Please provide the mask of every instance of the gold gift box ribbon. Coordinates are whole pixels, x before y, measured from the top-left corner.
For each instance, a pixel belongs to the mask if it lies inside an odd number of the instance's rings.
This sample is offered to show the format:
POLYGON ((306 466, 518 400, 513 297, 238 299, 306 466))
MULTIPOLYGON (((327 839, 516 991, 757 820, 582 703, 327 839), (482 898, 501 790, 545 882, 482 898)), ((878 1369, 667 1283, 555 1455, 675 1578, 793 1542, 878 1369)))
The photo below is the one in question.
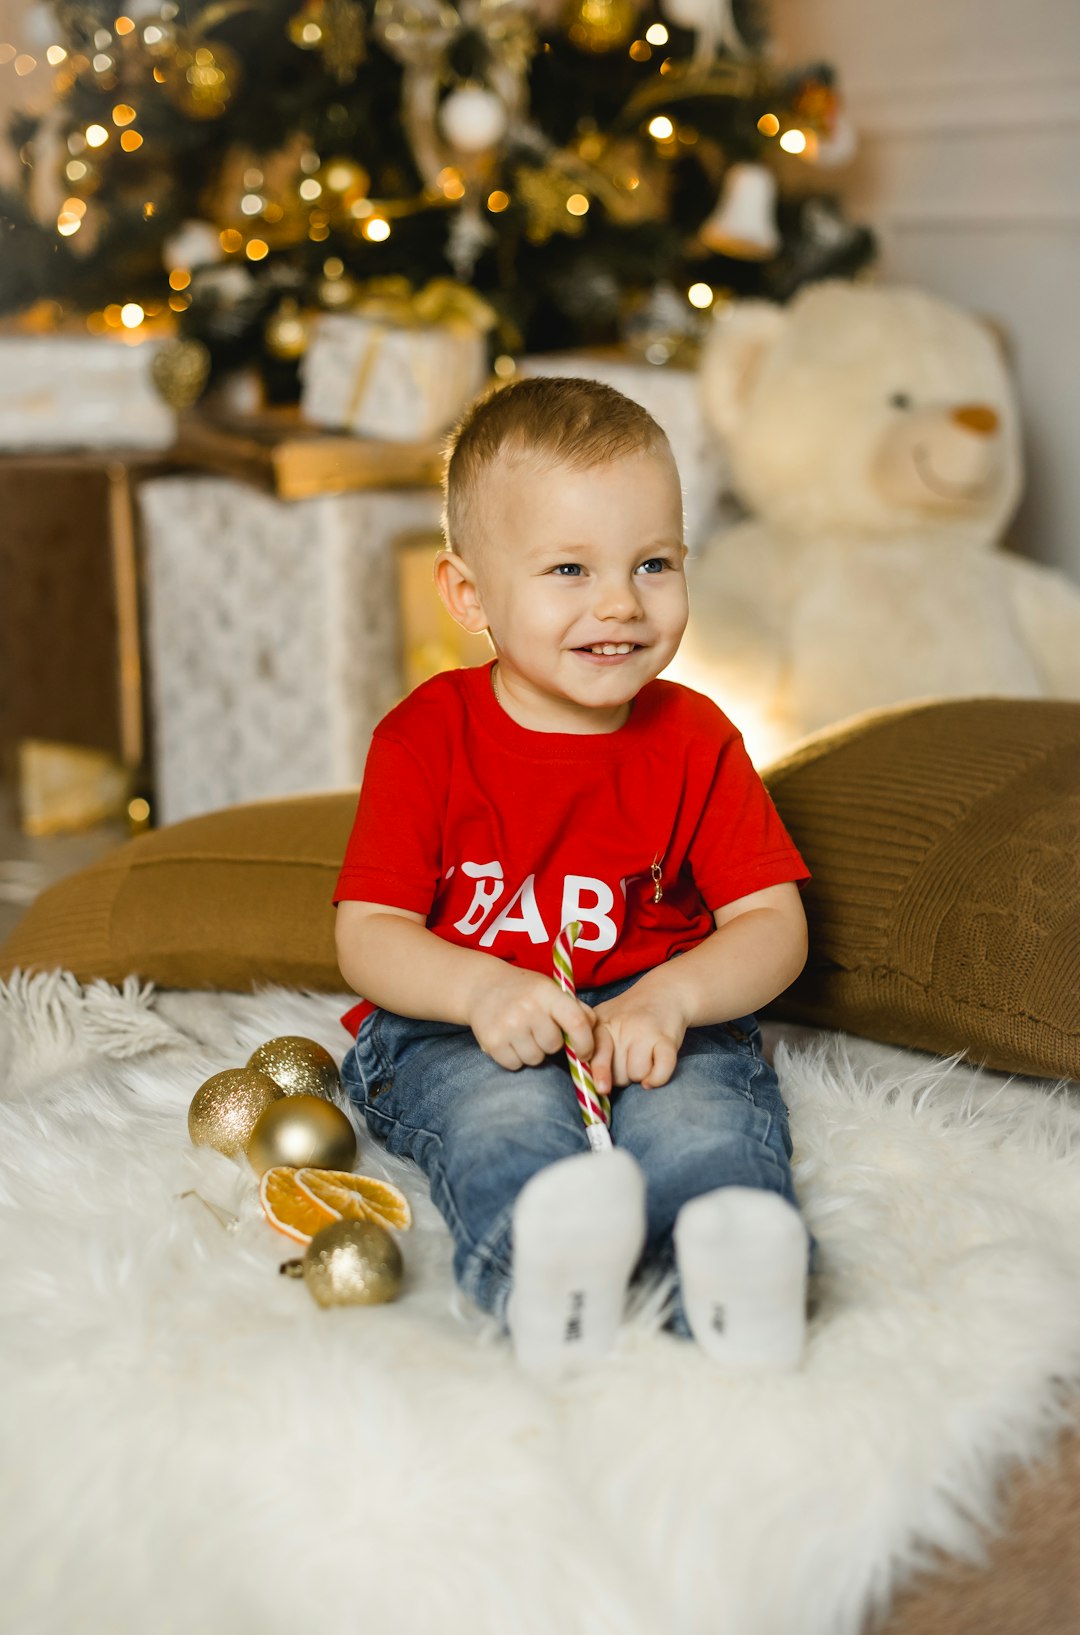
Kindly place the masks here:
MULTIPOLYGON (((434 278, 417 291, 403 275, 368 280, 361 288, 350 313, 386 327, 413 328, 444 326, 463 334, 484 333, 496 323, 497 317, 493 307, 473 290, 450 278, 434 278)), ((358 364, 347 411, 350 424, 359 411, 385 335, 375 329, 358 364)))

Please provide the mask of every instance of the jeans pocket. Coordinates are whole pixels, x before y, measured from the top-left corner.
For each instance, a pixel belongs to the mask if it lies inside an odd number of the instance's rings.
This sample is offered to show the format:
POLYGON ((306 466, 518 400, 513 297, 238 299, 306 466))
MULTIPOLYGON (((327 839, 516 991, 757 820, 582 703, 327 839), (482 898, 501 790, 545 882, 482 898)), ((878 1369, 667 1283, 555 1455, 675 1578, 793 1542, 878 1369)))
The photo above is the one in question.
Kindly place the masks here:
POLYGON ((362 1022, 353 1047, 347 1054, 342 1065, 342 1079, 353 1101, 363 1106, 370 1106, 375 1099, 386 1094, 393 1082, 393 1068, 381 1038, 381 1024, 384 1013, 376 1009, 362 1022))

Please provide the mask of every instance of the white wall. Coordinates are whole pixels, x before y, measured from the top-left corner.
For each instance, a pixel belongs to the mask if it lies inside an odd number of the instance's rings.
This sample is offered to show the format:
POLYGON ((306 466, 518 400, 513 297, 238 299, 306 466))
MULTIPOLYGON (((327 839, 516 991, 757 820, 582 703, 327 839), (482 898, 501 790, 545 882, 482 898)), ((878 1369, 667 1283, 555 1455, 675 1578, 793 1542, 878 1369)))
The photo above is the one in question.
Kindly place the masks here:
POLYGON ((770 12, 777 53, 786 62, 831 61, 861 138, 860 154, 848 169, 822 175, 837 186, 851 215, 872 224, 881 238, 883 277, 918 284, 996 319, 1009 335, 1023 403, 1028 451, 1028 489, 1011 538, 1019 548, 1080 578, 1080 0, 794 0, 772 0, 770 12))

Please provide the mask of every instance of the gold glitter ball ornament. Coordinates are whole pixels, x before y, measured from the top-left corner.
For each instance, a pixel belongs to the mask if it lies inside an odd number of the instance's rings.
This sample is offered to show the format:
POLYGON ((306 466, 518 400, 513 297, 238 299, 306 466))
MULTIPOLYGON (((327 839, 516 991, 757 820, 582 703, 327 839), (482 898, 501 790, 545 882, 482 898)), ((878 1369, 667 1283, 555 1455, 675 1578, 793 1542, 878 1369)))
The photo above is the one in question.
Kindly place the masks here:
POLYGON ((351 1170, 356 1158, 357 1148, 355 1132, 347 1116, 339 1107, 319 1096, 302 1093, 284 1096, 265 1109, 251 1133, 246 1149, 248 1159, 257 1175, 277 1166, 351 1170))
POLYGON ((301 1036, 280 1036, 266 1042, 253 1052, 246 1065, 271 1077, 288 1097, 303 1094, 333 1098, 340 1088, 340 1079, 336 1063, 329 1051, 312 1039, 301 1036))
POLYGON ((316 1302, 323 1307, 342 1305, 373 1305, 394 1300, 400 1291, 403 1275, 403 1261, 397 1242, 385 1228, 371 1221, 343 1219, 321 1228, 313 1237, 303 1257, 302 1268, 305 1283, 316 1302))
POLYGON ((165 402, 175 409, 183 410, 192 406, 201 395, 209 377, 211 359, 208 348, 200 341, 193 339, 172 339, 159 348, 152 358, 151 374, 154 385, 165 402))
POLYGON ((209 1146, 230 1157, 244 1151, 262 1114, 275 1103, 285 1099, 281 1088, 264 1073, 245 1068, 225 1070, 214 1075, 199 1087, 189 1107, 188 1122, 189 1135, 195 1145, 209 1146))

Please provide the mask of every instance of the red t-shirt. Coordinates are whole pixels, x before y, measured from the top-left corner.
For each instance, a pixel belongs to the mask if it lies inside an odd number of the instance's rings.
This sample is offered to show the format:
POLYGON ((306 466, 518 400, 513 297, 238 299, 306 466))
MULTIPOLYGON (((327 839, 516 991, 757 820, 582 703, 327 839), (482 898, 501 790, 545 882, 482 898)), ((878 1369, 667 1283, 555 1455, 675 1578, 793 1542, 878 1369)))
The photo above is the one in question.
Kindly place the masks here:
MULTIPOLYGON (((810 878, 732 724, 709 699, 678 684, 656 679, 638 693, 626 724, 611 734, 581 735, 533 731, 516 723, 493 698, 489 665, 443 673, 424 683, 384 718, 372 738, 355 820, 333 899, 385 904, 425 915, 428 928, 455 945, 483 950, 524 968, 551 973, 551 944, 563 925, 576 918, 583 926, 573 954, 576 983, 583 989, 641 973, 698 944, 715 929, 711 911, 767 886, 810 878), (654 861, 660 869, 660 902, 655 900, 654 861)), ((364 1001, 342 1019, 353 1034, 373 1007, 364 1001)))

